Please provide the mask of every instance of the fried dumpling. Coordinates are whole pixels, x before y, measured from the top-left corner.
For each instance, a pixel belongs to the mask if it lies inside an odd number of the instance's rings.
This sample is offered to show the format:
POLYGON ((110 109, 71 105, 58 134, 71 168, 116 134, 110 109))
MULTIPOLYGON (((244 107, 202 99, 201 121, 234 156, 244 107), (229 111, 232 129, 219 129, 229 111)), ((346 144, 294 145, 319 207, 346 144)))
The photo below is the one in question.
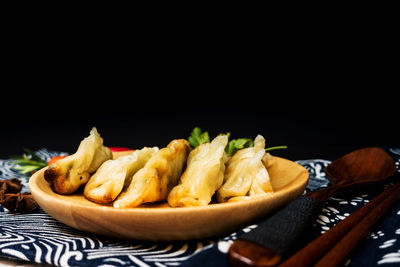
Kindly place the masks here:
POLYGON ((118 196, 124 187, 129 185, 132 177, 138 170, 142 168, 151 157, 159 149, 156 147, 151 148, 146 147, 135 151, 128 155, 122 156, 116 159, 104 162, 99 168, 94 175, 91 176, 84 190, 84 196, 90 200, 99 203, 110 203, 118 196))
POLYGON ((168 196, 168 204, 173 207, 190 206, 204 206, 209 204, 214 193, 222 185, 224 176, 226 155, 225 152, 225 148, 228 142, 228 135, 220 135, 213 139, 211 143, 204 143, 195 148, 189 155, 185 172, 181 175, 180 184, 173 188, 168 196))
POLYGON ((109 148, 103 146, 103 140, 98 133, 96 128, 92 128, 90 135, 82 140, 76 152, 75 153, 56 162, 48 167, 44 174, 44 177, 54 191, 61 194, 70 194, 74 192, 82 185, 86 183, 89 179, 91 174, 95 172, 103 162, 112 158, 112 154, 109 148))
POLYGON ((242 200, 250 197, 267 194, 273 192, 268 172, 262 160, 265 155, 265 140, 260 134, 255 138, 254 147, 245 148, 238 151, 229 159, 226 165, 226 170, 224 180, 224 184, 217 190, 217 202, 235 201, 242 200))
POLYGON ((153 202, 165 200, 170 191, 178 182, 186 162, 190 149, 189 143, 183 139, 178 139, 170 142, 167 147, 161 149, 155 153, 147 162, 144 167, 134 174, 129 185, 116 199, 112 205, 116 208, 121 208, 136 207, 143 203, 153 202))

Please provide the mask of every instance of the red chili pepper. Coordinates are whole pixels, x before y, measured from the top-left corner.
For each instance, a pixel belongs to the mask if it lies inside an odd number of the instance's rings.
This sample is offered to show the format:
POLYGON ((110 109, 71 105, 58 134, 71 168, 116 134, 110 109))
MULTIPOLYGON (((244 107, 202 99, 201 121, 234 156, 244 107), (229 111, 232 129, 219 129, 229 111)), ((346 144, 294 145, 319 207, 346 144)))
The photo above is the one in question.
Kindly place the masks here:
POLYGON ((123 147, 109 147, 109 149, 113 152, 128 151, 133 149, 131 149, 123 147))
POLYGON ((63 158, 68 157, 66 156, 56 156, 52 158, 48 161, 48 165, 50 165, 63 158))

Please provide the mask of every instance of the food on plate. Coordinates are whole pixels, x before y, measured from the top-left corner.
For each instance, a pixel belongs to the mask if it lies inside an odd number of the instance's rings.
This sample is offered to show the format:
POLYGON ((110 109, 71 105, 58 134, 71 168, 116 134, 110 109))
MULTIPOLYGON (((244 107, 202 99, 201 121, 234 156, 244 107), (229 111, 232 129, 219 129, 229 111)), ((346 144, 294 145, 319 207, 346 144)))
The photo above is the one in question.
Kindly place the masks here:
MULTIPOLYGON (((165 148, 151 147, 146 147, 136 150, 117 147, 105 147, 97 129, 93 127, 89 136, 82 140, 76 152, 72 155, 53 158, 44 173, 44 177, 54 192, 62 194, 71 194, 84 186, 83 193, 86 199, 101 204, 113 203, 114 208, 129 208, 136 207, 144 203, 167 201, 170 207, 204 206, 214 202, 228 202, 245 200, 255 196, 269 194, 274 192, 267 169, 274 163, 274 157, 265 151, 287 147, 281 146, 265 148, 265 138, 259 134, 255 139, 246 138, 230 139, 230 133, 220 134, 211 140, 208 131, 204 132, 198 127, 194 128, 188 140, 182 139, 173 140, 165 148)), ((24 155, 22 163, 28 160, 28 156, 24 155)))
POLYGON ((70 194, 76 191, 79 187, 87 182, 92 174, 98 169, 103 162, 112 158, 112 153, 107 147, 103 146, 103 140, 100 136, 95 127, 93 127, 89 136, 83 139, 75 153, 57 161, 48 167, 48 168, 44 173, 44 177, 54 191, 61 194, 70 194))
POLYGON ((54 163, 59 160, 63 159, 64 158, 68 156, 66 155, 63 155, 59 156, 55 156, 50 159, 47 163, 48 166, 52 165, 54 163))
POLYGON ((191 151, 188 157, 186 170, 185 170, 180 179, 180 183, 172 189, 168 197, 168 204, 173 207, 190 206, 204 206, 209 204, 214 193, 222 185, 225 168, 225 161, 227 157, 225 152, 225 148, 228 142, 228 135, 219 135, 213 139, 211 143, 207 142, 201 144, 191 151))
POLYGON ((121 208, 136 207, 143 203, 166 200, 167 196, 170 191, 178 182, 186 162, 190 150, 190 146, 187 140, 183 139, 178 139, 170 142, 167 147, 161 149, 153 154, 153 155, 147 162, 144 167, 134 174, 128 187, 121 192, 121 193, 113 203, 114 208, 121 208))
MULTIPOLYGON (((252 139, 248 138, 237 138, 239 139, 235 139, 229 140, 229 141, 225 148, 225 153, 226 151, 227 156, 231 156, 237 151, 244 148, 254 146, 254 143, 252 139)), ((207 131, 203 132, 200 127, 195 127, 192 131, 190 136, 189 136, 188 140, 191 146, 191 149, 193 149, 200 145, 204 143, 209 143, 210 141, 210 137, 208 132, 207 131)), ((226 135, 230 138, 230 134, 229 131, 226 135)))
POLYGON ((98 203, 110 203, 119 195, 125 185, 126 187, 130 184, 132 177, 139 169, 143 168, 146 163, 154 153, 158 151, 157 147, 150 148, 146 147, 135 151, 128 155, 122 156, 115 159, 104 162, 90 178, 84 189, 84 196, 91 201, 98 203))
POLYGON ((238 139, 234 139, 230 140, 225 150, 228 156, 233 156, 236 152, 237 151, 241 149, 254 146, 254 143, 252 139, 248 138, 240 138, 238 139))
POLYGON ((204 143, 209 143, 210 141, 209 133, 207 131, 203 132, 200 127, 195 127, 192 131, 190 136, 188 138, 189 144, 190 142, 191 149, 193 149, 200 145, 204 143))
POLYGON ((133 151, 132 149, 124 147, 109 147, 109 149, 113 152, 118 152, 129 151, 133 151))
POLYGON ((254 141, 254 146, 238 150, 227 162, 223 185, 218 190, 216 195, 218 202, 237 201, 245 199, 249 197, 268 194, 273 192, 268 172, 262 160, 266 154, 265 149, 265 139, 259 134, 254 141))

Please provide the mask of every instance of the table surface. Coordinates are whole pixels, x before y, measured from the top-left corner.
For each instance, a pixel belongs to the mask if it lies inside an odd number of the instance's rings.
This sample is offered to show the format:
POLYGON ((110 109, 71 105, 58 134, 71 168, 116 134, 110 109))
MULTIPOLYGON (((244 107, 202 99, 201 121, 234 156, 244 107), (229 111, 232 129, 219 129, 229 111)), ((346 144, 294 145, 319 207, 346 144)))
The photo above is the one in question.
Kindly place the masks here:
MULTIPOLYGON (((399 146, 399 140, 397 132, 396 114, 391 111, 388 116, 366 109, 352 109, 347 112, 339 112, 331 107, 318 109, 294 110, 279 111, 276 106, 271 110, 263 108, 246 107, 242 108, 218 107, 209 107, 157 108, 144 110, 140 108, 124 109, 118 111, 106 112, 102 109, 92 113, 87 111, 80 113, 76 110, 71 112, 62 112, 45 116, 26 118, 22 124, 17 118, 11 116, 3 119, 0 134, 0 158, 5 159, 13 155, 23 153, 23 148, 37 150, 44 147, 51 150, 71 153, 75 152, 82 138, 88 135, 91 128, 95 125, 104 139, 104 144, 108 146, 119 146, 133 148, 156 145, 161 147, 167 145, 170 140, 177 138, 187 138, 194 126, 198 126, 209 132, 212 137, 220 133, 230 132, 232 138, 247 137, 253 138, 258 134, 262 134, 266 139, 267 146, 287 145, 289 149, 272 152, 276 155, 293 160, 314 159, 323 159, 332 160, 356 149, 369 146, 399 146)), ((0 258, 0 265, 20 265, 20 263, 0 258)))
MULTIPOLYGON (((2 233, 1 252, 4 256, 11 255, 17 258, 57 264, 67 263, 81 265, 100 261, 105 263, 111 260, 121 262, 147 263, 151 266, 162 266, 161 263, 168 262, 172 265, 182 261, 189 265, 195 262, 211 261, 209 266, 227 266, 226 259, 226 249, 234 239, 256 227, 257 223, 245 227, 229 235, 214 239, 196 240, 169 243, 161 242, 146 242, 131 240, 126 243, 122 240, 97 237, 80 232, 64 225, 48 215, 43 210, 30 214, 14 214, 4 211, 0 217, 2 233), (193 252, 202 250, 193 257, 193 252), (32 221, 37 227, 32 228, 32 221), (60 250, 64 256, 60 258, 60 250)), ((350 266, 374 266, 378 262, 398 261, 398 253, 393 253, 399 248, 397 240, 400 229, 396 229, 400 213, 400 203, 398 202, 384 217, 367 236, 364 242, 360 243, 360 248, 352 256, 350 266)), ((392 179, 368 189, 345 196, 330 198, 324 205, 316 219, 315 223, 310 226, 302 240, 305 244, 332 227, 341 220, 375 197, 392 183, 392 179)), ((314 190, 329 183, 323 170, 330 161, 320 159, 296 161, 307 169, 310 175, 310 179, 307 185, 307 191, 314 190)), ((13 170, 9 160, 0 160, 2 168, 0 172, 6 179, 12 177, 20 177, 25 186, 26 180, 23 175, 19 174, 13 170)), ((400 148, 386 150, 395 158, 397 167, 400 162, 400 148)), ((48 159, 55 154, 44 149, 37 152, 41 156, 48 159)), ((13 264, 19 265, 19 263, 11 262, 13 264)))

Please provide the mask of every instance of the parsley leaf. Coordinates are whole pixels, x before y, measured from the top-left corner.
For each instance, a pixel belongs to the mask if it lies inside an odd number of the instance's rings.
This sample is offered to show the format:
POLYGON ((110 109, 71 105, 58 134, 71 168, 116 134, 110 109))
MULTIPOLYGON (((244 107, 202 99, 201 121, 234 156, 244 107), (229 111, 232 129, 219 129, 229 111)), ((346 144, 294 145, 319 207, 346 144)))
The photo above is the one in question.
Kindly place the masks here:
POLYGON ((192 149, 193 149, 202 144, 208 142, 210 142, 210 138, 208 132, 202 132, 201 128, 197 127, 195 127, 192 131, 190 136, 188 139, 190 145, 192 149))
POLYGON ((232 156, 233 155, 239 150, 245 148, 254 146, 254 142, 252 139, 248 138, 237 138, 239 139, 234 139, 229 141, 228 145, 226 146, 225 150, 228 156, 232 156))
MULTIPOLYGON (((225 149, 226 152, 228 156, 232 156, 239 150, 244 148, 253 147, 254 143, 253 139, 247 138, 236 138, 238 139, 233 139, 229 141, 225 149)), ((200 127, 195 127, 192 131, 190 136, 188 140, 190 144, 192 150, 193 149, 202 144, 208 142, 210 142, 210 137, 207 131, 203 132, 200 127)), ((276 146, 272 147, 269 147, 264 150, 269 151, 279 149, 285 149, 288 147, 286 146, 276 146)), ((229 132, 225 135, 228 135, 228 139, 230 137, 230 133, 229 132)))

